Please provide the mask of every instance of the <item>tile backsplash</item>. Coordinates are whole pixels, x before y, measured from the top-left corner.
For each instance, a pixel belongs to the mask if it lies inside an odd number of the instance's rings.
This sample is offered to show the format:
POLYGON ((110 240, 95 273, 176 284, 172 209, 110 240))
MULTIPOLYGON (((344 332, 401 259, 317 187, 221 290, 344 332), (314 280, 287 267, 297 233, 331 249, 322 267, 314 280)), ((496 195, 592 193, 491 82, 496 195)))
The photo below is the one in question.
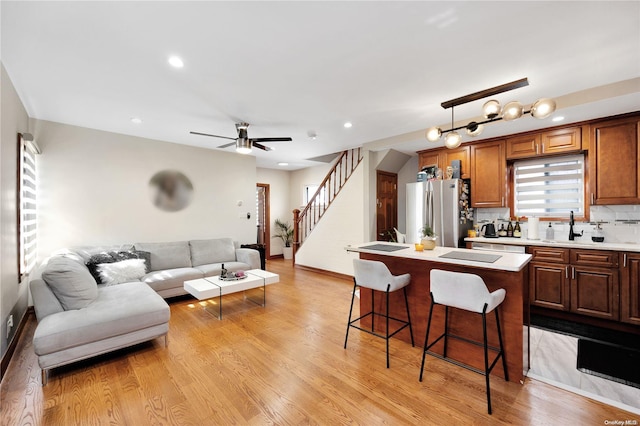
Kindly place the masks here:
MULTIPOLYGON (((578 233, 584 231, 584 235, 580 238, 591 242, 591 236, 595 229, 596 222, 601 222, 606 242, 615 243, 631 243, 640 244, 640 205, 612 205, 610 206, 591 206, 590 211, 590 223, 578 222, 574 225, 574 231, 578 233)), ((488 222, 495 222, 499 230, 501 222, 507 225, 510 214, 510 208, 477 208, 474 222, 481 225, 488 222)), ((567 240, 569 233, 569 224, 565 222, 552 222, 555 240, 567 240)), ((545 239, 546 232, 549 222, 541 219, 539 223, 539 230, 538 234, 541 239, 545 239)), ((526 221, 520 224, 525 238, 528 234, 528 225, 526 221)))

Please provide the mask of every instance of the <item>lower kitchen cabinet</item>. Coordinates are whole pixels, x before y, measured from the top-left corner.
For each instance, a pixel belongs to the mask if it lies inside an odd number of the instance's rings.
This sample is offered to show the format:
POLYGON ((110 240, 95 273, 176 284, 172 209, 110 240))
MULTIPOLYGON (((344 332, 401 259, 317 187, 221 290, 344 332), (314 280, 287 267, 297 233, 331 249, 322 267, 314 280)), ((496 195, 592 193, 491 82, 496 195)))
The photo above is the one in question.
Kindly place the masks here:
POLYGON ((567 272, 568 266, 553 264, 544 264, 532 263, 530 267, 530 301, 531 305, 552 309, 566 311, 570 310, 570 291, 569 287, 570 281, 567 277, 567 272))
POLYGON ((640 325, 640 253, 621 253, 620 267, 621 275, 620 279, 621 285, 621 321, 632 324, 640 325))
POLYGON ((620 320, 619 309, 619 292, 618 271, 611 268, 595 268, 580 266, 571 266, 571 312, 605 319, 616 320, 620 320))

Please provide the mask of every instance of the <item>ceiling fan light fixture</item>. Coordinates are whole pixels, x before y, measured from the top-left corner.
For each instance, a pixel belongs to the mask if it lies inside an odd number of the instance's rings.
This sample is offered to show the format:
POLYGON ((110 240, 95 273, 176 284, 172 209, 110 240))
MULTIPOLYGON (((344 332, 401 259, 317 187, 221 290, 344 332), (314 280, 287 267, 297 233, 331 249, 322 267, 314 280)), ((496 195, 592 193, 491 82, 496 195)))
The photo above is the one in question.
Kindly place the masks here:
POLYGON ((489 100, 484 104, 482 108, 483 116, 488 119, 493 119, 500 115, 501 109, 500 103, 496 100, 489 100))
POLYGON ((531 108, 531 115, 538 119, 543 119, 549 117, 556 109, 556 103, 553 99, 547 98, 541 98, 534 103, 531 108))
POLYGON ((521 117, 523 113, 523 105, 519 102, 515 101, 511 101, 504 106, 502 118, 507 121, 515 120, 521 117))
POLYGON ((432 127, 428 129, 427 130, 425 134, 426 139, 431 142, 436 142, 441 138, 442 134, 442 130, 438 127, 432 127))
POLYGON ((251 141, 245 138, 238 138, 236 142, 236 152, 240 153, 241 154, 247 154, 251 153, 252 149, 252 146, 251 141))

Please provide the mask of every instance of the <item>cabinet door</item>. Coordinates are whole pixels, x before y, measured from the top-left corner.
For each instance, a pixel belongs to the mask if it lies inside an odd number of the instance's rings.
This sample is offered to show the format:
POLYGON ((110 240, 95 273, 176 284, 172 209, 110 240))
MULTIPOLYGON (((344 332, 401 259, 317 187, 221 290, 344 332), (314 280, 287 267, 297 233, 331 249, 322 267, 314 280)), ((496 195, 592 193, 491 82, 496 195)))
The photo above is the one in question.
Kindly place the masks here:
POLYGON ((590 179, 590 198, 591 204, 601 205, 614 204, 640 204, 640 169, 638 165, 640 161, 640 153, 638 135, 639 118, 631 118, 592 124, 590 127, 591 131, 589 155, 590 179))
POLYGON ((624 253, 621 263, 621 293, 620 297, 621 315, 621 319, 623 322, 640 325, 640 253, 624 253))
POLYGON ((509 159, 530 158, 534 157, 538 154, 540 139, 540 135, 534 134, 536 135, 530 135, 507 139, 506 144, 506 158, 509 159))
POLYGON ((446 149, 441 152, 440 157, 441 162, 439 167, 445 171, 447 166, 450 166, 453 160, 461 160, 461 178, 466 179, 470 177, 469 159, 470 151, 470 146, 463 146, 455 149, 446 149))
POLYGON ((471 145, 471 201, 473 207, 505 207, 507 190, 506 185, 506 167, 505 142, 501 141, 481 143, 471 145))
POLYGON ((569 267, 568 265, 536 263, 530 263, 530 303, 533 305, 557 310, 568 311, 570 308, 569 267))
POLYGON ((619 294, 618 271, 614 269, 598 268, 592 268, 581 266, 571 266, 571 311, 575 313, 606 319, 617 320, 620 318, 619 311, 619 294))
POLYGON ((434 151, 419 152, 419 169, 421 170, 427 166, 435 166, 440 167, 439 156, 439 150, 434 151))
POLYGON ((581 128, 577 127, 560 129, 542 133, 541 136, 541 154, 554 154, 575 152, 579 152, 582 147, 581 128))

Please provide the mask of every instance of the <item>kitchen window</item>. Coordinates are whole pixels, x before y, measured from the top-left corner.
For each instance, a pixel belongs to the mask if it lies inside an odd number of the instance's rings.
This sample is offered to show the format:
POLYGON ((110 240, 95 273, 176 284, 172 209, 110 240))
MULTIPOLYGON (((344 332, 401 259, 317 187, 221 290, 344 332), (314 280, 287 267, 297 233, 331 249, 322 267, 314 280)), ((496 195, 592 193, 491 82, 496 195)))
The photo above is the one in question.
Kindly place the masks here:
POLYGON ((584 154, 570 156, 554 157, 514 162, 514 208, 516 216, 531 216, 553 218, 568 218, 571 210, 577 217, 583 217, 585 213, 584 190, 584 154))
POLYGON ((17 196, 18 208, 18 246, 19 262, 18 269, 20 280, 26 276, 33 268, 36 264, 37 234, 36 198, 37 190, 37 176, 36 169, 37 165, 36 156, 39 152, 38 148, 30 134, 18 134, 18 171, 19 175, 18 180, 18 192, 17 196))

